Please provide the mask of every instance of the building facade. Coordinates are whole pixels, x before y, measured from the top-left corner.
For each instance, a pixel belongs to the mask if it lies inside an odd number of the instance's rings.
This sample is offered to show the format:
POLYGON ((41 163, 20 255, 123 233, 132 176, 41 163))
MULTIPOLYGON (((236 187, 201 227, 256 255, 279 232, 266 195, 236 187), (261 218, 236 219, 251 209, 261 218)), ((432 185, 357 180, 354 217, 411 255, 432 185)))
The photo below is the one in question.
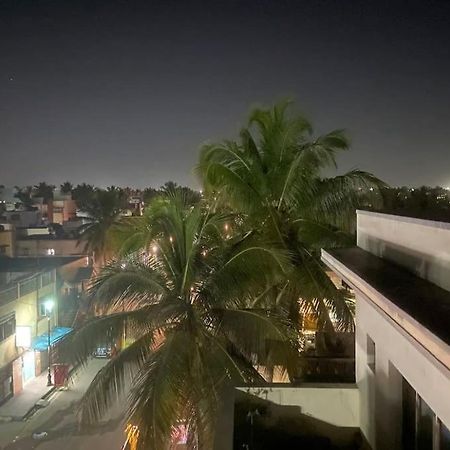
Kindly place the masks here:
POLYGON ((58 322, 58 314, 56 288, 56 270, 52 270, 19 277, 5 286, 0 291, 0 403, 6 401, 13 395, 20 393, 28 381, 41 373, 47 366, 48 357, 47 352, 35 351, 32 347, 33 339, 46 333, 49 319, 51 328, 54 329, 58 322), (55 302, 55 306, 51 312, 46 311, 45 304, 50 298, 55 302))
POLYGON ((356 378, 359 394, 360 429, 372 449, 381 450, 399 449, 424 450, 450 449, 450 233, 450 224, 368 212, 359 211, 357 222, 357 248, 322 251, 322 259, 338 276, 354 289, 356 301, 356 378))
POLYGON ((16 241, 16 256, 81 256, 87 254, 85 243, 77 239, 60 239, 48 234, 47 235, 37 236, 39 235, 18 239, 16 241))

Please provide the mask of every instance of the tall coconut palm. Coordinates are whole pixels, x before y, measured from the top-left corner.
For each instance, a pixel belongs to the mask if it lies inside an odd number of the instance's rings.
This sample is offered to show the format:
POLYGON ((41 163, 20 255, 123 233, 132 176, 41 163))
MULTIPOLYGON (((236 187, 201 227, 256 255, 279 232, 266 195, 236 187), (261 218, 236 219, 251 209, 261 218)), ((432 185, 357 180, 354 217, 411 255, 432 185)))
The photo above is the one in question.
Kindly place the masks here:
POLYGON ((139 448, 167 449, 170 438, 179 424, 186 425, 195 448, 211 449, 217 413, 223 389, 229 384, 264 381, 263 372, 255 369, 255 364, 271 365, 276 362, 288 366, 292 356, 289 325, 271 312, 251 307, 254 299, 279 278, 287 259, 284 252, 267 246, 250 234, 227 238, 223 227, 231 218, 226 215, 212 212, 204 205, 190 206, 179 192, 155 200, 151 207, 152 221, 147 224, 146 233, 139 229, 136 242, 138 248, 105 268, 94 282, 92 289, 95 298, 111 313, 89 323, 76 334, 68 344, 79 360, 84 361, 106 334, 118 337, 126 320, 128 332, 135 333, 136 340, 112 359, 96 377, 81 403, 82 420, 90 422, 97 420, 123 387, 127 374, 131 374, 133 388, 129 399, 128 420, 139 428, 139 448), (268 352, 267 340, 279 343, 276 354, 268 352))
POLYGON ((290 252, 292 269, 275 295, 277 302, 287 302, 294 315, 299 309, 315 313, 324 327, 332 328, 329 311, 333 312, 339 329, 352 328, 353 324, 350 306, 344 293, 336 288, 327 276, 320 261, 319 249, 323 246, 341 245, 352 240, 352 236, 344 232, 354 214, 355 209, 366 196, 378 188, 380 182, 371 174, 357 170, 330 178, 324 172, 336 167, 336 156, 340 152, 348 149, 349 144, 342 129, 317 137, 313 137, 311 124, 301 116, 288 114, 288 102, 283 102, 270 109, 256 109, 250 116, 248 127, 242 130, 239 141, 229 141, 203 146, 197 171, 203 182, 206 193, 243 215, 250 229, 259 229, 268 237, 290 252))
POLYGON ((87 223, 83 224, 79 229, 80 240, 85 242, 86 250, 93 254, 95 268, 97 269, 103 265, 111 255, 110 240, 110 235, 113 228, 119 224, 120 215, 123 209, 123 200, 117 190, 103 190, 97 189, 93 194, 90 201, 86 202, 82 210, 86 215, 87 223))

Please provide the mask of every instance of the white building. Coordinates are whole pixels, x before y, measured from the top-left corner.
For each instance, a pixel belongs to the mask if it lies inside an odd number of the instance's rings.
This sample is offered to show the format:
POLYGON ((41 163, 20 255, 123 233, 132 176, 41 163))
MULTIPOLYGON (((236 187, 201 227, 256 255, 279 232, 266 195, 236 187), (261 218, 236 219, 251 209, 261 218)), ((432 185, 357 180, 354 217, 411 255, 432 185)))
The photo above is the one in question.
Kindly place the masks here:
POLYGON ((372 449, 381 450, 403 449, 420 450, 450 449, 450 224, 368 212, 358 211, 357 248, 322 251, 322 260, 356 292, 356 377, 359 393, 359 413, 360 429, 372 449))

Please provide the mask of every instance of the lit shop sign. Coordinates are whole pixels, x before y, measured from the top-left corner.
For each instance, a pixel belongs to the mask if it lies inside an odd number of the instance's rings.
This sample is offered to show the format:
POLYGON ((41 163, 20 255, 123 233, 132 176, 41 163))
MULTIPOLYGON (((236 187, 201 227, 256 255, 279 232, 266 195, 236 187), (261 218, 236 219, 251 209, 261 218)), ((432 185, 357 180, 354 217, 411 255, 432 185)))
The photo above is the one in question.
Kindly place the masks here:
POLYGON ((16 326, 16 345, 17 347, 30 348, 31 346, 31 327, 29 326, 16 326))

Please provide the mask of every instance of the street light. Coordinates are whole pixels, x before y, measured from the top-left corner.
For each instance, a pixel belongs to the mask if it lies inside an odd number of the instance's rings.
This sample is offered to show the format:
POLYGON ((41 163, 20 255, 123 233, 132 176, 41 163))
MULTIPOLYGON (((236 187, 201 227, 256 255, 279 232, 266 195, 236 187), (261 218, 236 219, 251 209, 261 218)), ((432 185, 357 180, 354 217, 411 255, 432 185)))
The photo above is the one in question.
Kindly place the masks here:
POLYGON ((44 303, 46 315, 47 316, 48 328, 48 367, 47 386, 51 386, 53 385, 52 381, 51 372, 51 362, 52 364, 51 357, 51 324, 50 322, 52 310, 53 310, 54 302, 51 298, 44 303))

